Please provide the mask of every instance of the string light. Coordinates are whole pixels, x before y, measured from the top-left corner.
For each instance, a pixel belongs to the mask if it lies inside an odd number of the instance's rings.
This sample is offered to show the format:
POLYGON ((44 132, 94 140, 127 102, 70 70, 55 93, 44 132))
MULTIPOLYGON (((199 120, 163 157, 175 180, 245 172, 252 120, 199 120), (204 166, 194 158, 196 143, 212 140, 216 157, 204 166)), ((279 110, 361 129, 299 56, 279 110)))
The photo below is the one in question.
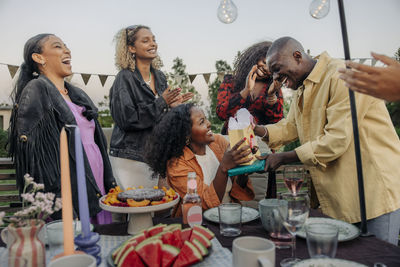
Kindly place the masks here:
POLYGON ((238 15, 238 13, 236 5, 230 0, 221 0, 221 2, 219 6, 217 11, 217 15, 219 20, 224 23, 229 24, 235 21, 238 15))
POLYGON ((313 0, 310 5, 309 11, 311 16, 316 19, 321 19, 325 17, 329 13, 330 7, 330 0, 313 0))

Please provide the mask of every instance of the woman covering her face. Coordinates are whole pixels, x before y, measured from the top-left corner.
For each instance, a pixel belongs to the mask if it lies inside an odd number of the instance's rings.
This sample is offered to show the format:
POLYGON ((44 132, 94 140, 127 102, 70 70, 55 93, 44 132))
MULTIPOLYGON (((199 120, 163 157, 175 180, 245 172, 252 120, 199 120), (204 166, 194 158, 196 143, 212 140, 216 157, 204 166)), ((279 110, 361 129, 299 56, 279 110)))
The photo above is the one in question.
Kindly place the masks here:
MULTIPOLYGON (((187 176, 189 172, 197 172, 197 192, 202 200, 203 211, 227 202, 238 202, 242 200, 252 200, 254 196, 252 185, 247 176, 229 177, 226 171, 252 159, 248 156, 252 153, 248 145, 238 148, 245 140, 240 141, 230 150, 229 143, 223 136, 211 132, 211 124, 206 118, 203 111, 192 104, 183 104, 170 110, 155 127, 146 147, 146 158, 153 171, 167 178, 168 183, 175 191, 179 193, 182 199, 187 192, 187 176)), ((174 211, 174 216, 181 216, 180 204, 174 211)))
MULTIPOLYGON (((28 173, 35 178, 35 182, 44 184, 46 192, 52 192, 59 196, 61 191, 60 180, 60 159, 59 155, 60 139, 60 130, 67 125, 75 125, 79 126, 83 145, 84 163, 90 215, 95 223, 111 223, 111 214, 101 209, 98 203, 98 199, 116 185, 107 153, 107 147, 106 140, 97 119, 97 109, 86 93, 82 90, 64 81, 64 78, 72 74, 71 67, 71 52, 60 38, 52 34, 39 34, 29 39, 26 43, 24 49, 24 59, 13 95, 14 107, 10 123, 9 140, 9 151, 15 162, 18 187, 21 193, 24 186, 24 175, 28 173)), ((77 196, 77 186, 74 131, 74 127, 66 127, 68 141, 72 194, 77 196)), ((74 212, 78 215, 78 197, 73 197, 74 212)))
POLYGON ((161 71, 157 69, 160 64, 160 60, 157 54, 158 46, 154 36, 149 27, 140 24, 121 29, 116 36, 116 50, 115 63, 119 71, 110 90, 110 110, 115 123, 110 144, 110 157, 115 171, 117 182, 123 189, 134 186, 152 187, 157 184, 158 179, 150 179, 152 175, 147 164, 143 161, 144 145, 155 124, 170 108, 188 100, 192 97, 193 93, 181 94, 179 88, 169 90, 166 77, 161 71))
MULTIPOLYGON (((266 55, 272 43, 265 41, 253 45, 242 52, 235 62, 234 75, 226 75, 218 91, 216 112, 218 117, 225 122, 222 130, 222 134, 227 134, 229 118, 235 116, 236 112, 241 108, 246 108, 253 116, 256 124, 263 125, 275 123, 279 121, 283 118, 283 98, 280 83, 274 82, 266 64, 266 55)), ((276 197, 276 181, 274 172, 268 172, 268 189, 265 188, 265 181, 261 180, 259 174, 255 175, 253 180, 256 190, 257 200, 261 199, 265 197, 265 192, 267 189, 267 197, 276 197)), ((265 153, 270 152, 268 148, 259 137, 258 140, 261 153, 265 153)), ((249 178, 253 178, 252 174, 249 178)))

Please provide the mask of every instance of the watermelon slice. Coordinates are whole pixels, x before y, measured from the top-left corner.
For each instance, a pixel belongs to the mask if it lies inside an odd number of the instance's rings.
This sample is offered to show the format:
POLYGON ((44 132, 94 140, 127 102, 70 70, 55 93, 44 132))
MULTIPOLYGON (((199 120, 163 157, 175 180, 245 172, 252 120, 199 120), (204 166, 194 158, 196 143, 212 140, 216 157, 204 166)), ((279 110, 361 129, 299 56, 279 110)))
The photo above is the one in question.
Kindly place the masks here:
POLYGON ((185 241, 189 241, 190 239, 190 237, 192 233, 192 228, 187 228, 181 231, 181 238, 183 242, 185 241))
POLYGON ((202 260, 203 259, 201 254, 198 250, 193 244, 186 240, 173 266, 174 267, 184 267, 189 266, 202 260))
POLYGON ((133 244, 135 246, 141 242, 146 239, 146 237, 144 233, 142 233, 137 235, 136 235, 127 240, 121 245, 116 249, 114 250, 112 254, 112 258, 115 260, 118 254, 121 254, 121 249, 125 248, 125 246, 129 244, 133 244))
POLYGON ((203 257, 207 255, 208 253, 208 249, 199 241, 197 240, 199 239, 194 239, 192 242, 192 244, 196 246, 196 247, 200 252, 203 257))
POLYGON ((114 257, 114 262, 118 263, 122 260, 121 259, 130 248, 134 249, 135 247, 135 243, 126 243, 126 244, 122 246, 124 247, 120 247, 120 249, 118 253, 117 252, 115 259, 114 257))
POLYGON ((150 240, 146 240, 142 242, 136 247, 136 251, 139 255, 140 257, 147 266, 158 267, 160 266, 161 260, 161 247, 162 243, 160 240, 156 239, 152 239, 150 240))
POLYGON ((161 239, 163 243, 163 244, 174 245, 174 242, 175 238, 172 232, 166 232, 162 235, 161 239))
POLYGON ((198 230, 193 230, 190 238, 190 242, 191 242, 195 239, 196 239, 202 243, 206 248, 209 248, 211 245, 211 241, 205 237, 202 233, 198 232, 196 231, 198 230))
POLYGON ((137 245, 138 244, 145 240, 146 238, 146 237, 145 233, 140 233, 136 235, 129 239, 128 241, 131 241, 135 240, 137 241, 137 245))
POLYGON ((173 231, 177 229, 181 229, 180 230, 182 229, 182 225, 180 224, 171 224, 167 226, 164 228, 164 231, 173 231))
POLYGON ((118 267, 129 267, 133 266, 138 267, 145 267, 139 256, 133 248, 130 249, 132 250, 127 251, 123 257, 122 256, 121 261, 118 267))
POLYGON ((215 236, 215 234, 213 232, 206 228, 200 225, 194 225, 193 230, 197 230, 196 231, 201 233, 202 234, 207 238, 210 240, 214 238, 215 236))
POLYGON ((170 267, 175 259, 178 255, 180 251, 179 249, 173 246, 165 244, 163 244, 162 247, 162 255, 161 266, 164 267, 170 267))
POLYGON ((182 247, 184 242, 182 241, 181 236, 181 230, 177 229, 173 231, 173 237, 174 235, 173 243, 172 245, 176 247, 180 248, 182 247))
POLYGON ((158 224, 158 225, 151 227, 146 230, 146 236, 149 237, 153 236, 163 231, 163 230, 165 226, 164 224, 158 224))

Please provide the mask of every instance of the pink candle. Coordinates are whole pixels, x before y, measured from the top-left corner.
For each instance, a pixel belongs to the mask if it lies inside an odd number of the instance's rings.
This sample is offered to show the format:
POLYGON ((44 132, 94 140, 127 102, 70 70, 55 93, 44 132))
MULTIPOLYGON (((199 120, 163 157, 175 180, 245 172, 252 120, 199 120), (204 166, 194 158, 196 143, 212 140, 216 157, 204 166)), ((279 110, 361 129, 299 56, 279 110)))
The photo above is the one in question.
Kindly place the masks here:
POLYGON ((64 244, 64 255, 69 255, 74 254, 74 245, 73 218, 72 201, 72 197, 70 179, 69 156, 68 149, 68 145, 67 136, 64 128, 62 128, 60 136, 60 148, 61 182, 62 211, 63 226, 64 244))

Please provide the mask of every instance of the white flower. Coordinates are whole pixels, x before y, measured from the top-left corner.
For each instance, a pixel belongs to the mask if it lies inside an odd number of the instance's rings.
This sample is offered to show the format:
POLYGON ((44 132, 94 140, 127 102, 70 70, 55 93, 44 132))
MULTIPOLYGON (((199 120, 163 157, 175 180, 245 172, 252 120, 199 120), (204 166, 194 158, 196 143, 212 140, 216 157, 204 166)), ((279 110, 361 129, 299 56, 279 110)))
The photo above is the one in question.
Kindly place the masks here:
MULTIPOLYGON (((9 220, 13 225, 17 227, 21 227, 29 225, 31 220, 35 220, 37 222, 44 220, 49 216, 55 212, 61 209, 61 198, 55 198, 55 194, 50 192, 46 193, 38 191, 44 189, 44 185, 35 183, 33 177, 26 173, 24 177, 25 183, 22 195, 23 209, 15 213, 9 220)), ((3 222, 4 212, 0 213, 0 226, 3 222)))

